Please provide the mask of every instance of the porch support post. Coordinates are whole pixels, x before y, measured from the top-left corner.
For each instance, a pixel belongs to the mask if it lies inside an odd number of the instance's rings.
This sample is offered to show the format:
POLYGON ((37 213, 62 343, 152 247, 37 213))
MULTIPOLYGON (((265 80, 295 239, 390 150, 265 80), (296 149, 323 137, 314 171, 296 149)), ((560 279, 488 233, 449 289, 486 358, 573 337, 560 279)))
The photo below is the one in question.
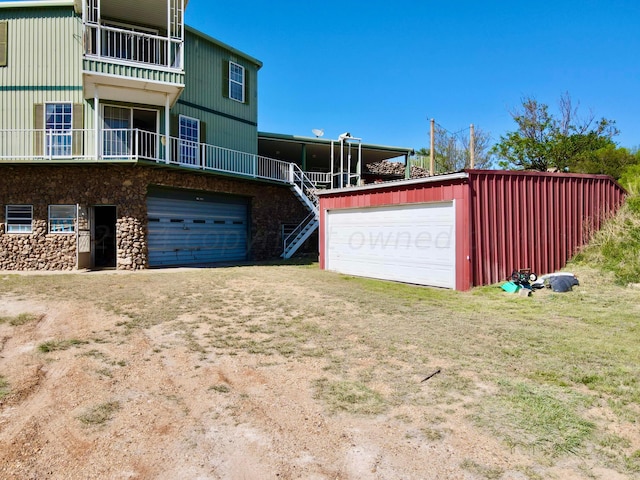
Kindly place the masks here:
POLYGON ((172 33, 171 10, 171 0, 166 0, 167 18, 167 31, 166 54, 166 64, 165 66, 169 67, 172 65, 171 60, 171 41, 172 33))
POLYGON ((334 140, 331 140, 331 145, 330 160, 331 164, 330 177, 330 188, 333 189, 334 187, 334 140))
POLYGON ((102 56, 101 39, 102 35, 101 14, 101 0, 96 0, 97 4, 97 15, 96 22, 97 26, 96 35, 96 55, 102 56))
POLYGON ((358 141, 358 150, 357 171, 357 185, 355 186, 360 186, 362 182, 361 180, 362 166, 362 141, 358 141))
POLYGON ((171 161, 171 150, 170 127, 170 101, 169 94, 166 94, 165 99, 165 140, 166 138, 165 145, 165 161, 168 165, 171 161))
POLYGON ((184 65, 184 26, 185 4, 185 0, 180 0, 181 4, 180 23, 181 38, 180 47, 180 69, 184 70, 185 66, 184 65))
POLYGON ((302 144, 301 161, 301 168, 303 172, 307 172, 307 151, 306 144, 302 144))
POLYGON ((340 138, 340 173, 339 182, 340 188, 344 188, 344 138, 340 138))
POLYGON ((411 177, 411 168, 409 154, 407 154, 409 153, 405 154, 405 179, 410 179, 411 177))
POLYGON ((95 149, 95 157, 96 161, 100 159, 100 130, 101 132, 100 123, 100 115, 99 92, 99 88, 97 84, 94 88, 94 117, 95 149))

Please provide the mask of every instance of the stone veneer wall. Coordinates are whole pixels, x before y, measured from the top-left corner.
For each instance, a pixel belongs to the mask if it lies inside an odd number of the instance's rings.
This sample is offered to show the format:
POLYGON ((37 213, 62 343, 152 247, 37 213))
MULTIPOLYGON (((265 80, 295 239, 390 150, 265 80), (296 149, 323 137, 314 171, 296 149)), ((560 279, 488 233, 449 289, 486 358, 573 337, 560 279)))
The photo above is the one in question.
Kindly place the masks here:
POLYGON ((76 235, 47 233, 48 204, 113 205, 117 207, 117 269, 133 270, 147 267, 147 230, 146 197, 148 186, 153 185, 189 189, 250 197, 251 237, 250 260, 265 260, 279 257, 281 251, 280 224, 300 222, 306 215, 305 209, 288 187, 209 174, 192 172, 174 168, 162 168, 140 165, 62 165, 54 166, 32 165, 0 165, 0 270, 71 270, 76 268, 76 235), (5 234, 5 208, 7 204, 33 204, 33 234, 5 234))

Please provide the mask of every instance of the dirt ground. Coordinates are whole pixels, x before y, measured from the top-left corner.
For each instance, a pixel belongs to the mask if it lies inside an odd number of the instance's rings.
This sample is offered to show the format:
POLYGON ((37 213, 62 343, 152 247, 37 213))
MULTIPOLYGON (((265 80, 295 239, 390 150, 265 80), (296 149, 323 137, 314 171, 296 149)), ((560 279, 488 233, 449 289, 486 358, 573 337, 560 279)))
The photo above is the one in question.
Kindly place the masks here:
MULTIPOLYGON (((12 388, 0 402, 0 478, 5 479, 461 479, 490 478, 517 479, 538 478, 583 478, 569 459, 566 470, 561 463, 542 475, 523 474, 521 466, 530 464, 530 460, 474 427, 467 417, 463 400, 449 410, 438 431, 446 433, 431 436, 405 419, 416 413, 396 409, 393 414, 361 415, 331 412, 315 397, 312 381, 325 375, 326 361, 322 356, 290 358, 242 350, 229 354, 193 348, 184 332, 165 323, 124 331, 122 316, 99 309, 83 301, 46 301, 8 294, 0 295, 0 315, 10 316, 28 312, 39 318, 18 327, 0 323, 0 373, 12 388), (45 353, 39 346, 54 339, 78 339, 74 344, 45 353)), ((277 283, 270 285, 274 296, 291 296, 291 284, 277 283)), ((245 289, 256 288, 266 280, 243 278, 245 289)), ((604 478, 621 478, 612 471, 603 471, 604 478)), ((423 387, 428 393, 429 381, 423 387)))

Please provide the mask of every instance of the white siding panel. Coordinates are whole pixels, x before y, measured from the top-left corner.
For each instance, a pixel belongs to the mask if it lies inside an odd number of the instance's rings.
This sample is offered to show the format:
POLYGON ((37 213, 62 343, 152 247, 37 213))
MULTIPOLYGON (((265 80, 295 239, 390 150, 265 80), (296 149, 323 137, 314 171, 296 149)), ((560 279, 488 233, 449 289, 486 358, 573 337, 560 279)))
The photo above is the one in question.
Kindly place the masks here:
POLYGON ((450 288, 455 288, 455 212, 453 202, 447 203, 403 205, 355 209, 331 210, 327 212, 326 233, 327 269, 347 274, 416 284, 450 288))

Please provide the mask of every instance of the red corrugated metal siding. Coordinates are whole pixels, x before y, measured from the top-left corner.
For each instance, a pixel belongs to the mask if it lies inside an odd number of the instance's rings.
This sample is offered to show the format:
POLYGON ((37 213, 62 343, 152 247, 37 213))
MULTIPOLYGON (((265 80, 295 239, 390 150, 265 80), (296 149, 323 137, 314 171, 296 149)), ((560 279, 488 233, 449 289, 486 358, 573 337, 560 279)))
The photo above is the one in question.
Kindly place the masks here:
POLYGON ((473 285, 483 285, 504 281, 515 268, 530 268, 538 274, 550 273, 564 267, 566 263, 589 238, 590 233, 600 228, 603 220, 615 213, 623 201, 625 192, 611 177, 590 175, 553 174, 531 172, 469 171, 469 185, 471 192, 472 259, 473 285))
POLYGON ((469 197, 469 190, 466 177, 438 182, 404 184, 400 181, 396 184, 385 184, 373 189, 361 190, 356 189, 336 191, 335 193, 325 194, 320 197, 320 268, 325 269, 326 251, 325 234, 326 214, 327 210, 418 203, 455 201, 456 229, 456 290, 468 290, 471 286, 471 270, 470 257, 471 239, 469 226, 470 220, 469 197))

